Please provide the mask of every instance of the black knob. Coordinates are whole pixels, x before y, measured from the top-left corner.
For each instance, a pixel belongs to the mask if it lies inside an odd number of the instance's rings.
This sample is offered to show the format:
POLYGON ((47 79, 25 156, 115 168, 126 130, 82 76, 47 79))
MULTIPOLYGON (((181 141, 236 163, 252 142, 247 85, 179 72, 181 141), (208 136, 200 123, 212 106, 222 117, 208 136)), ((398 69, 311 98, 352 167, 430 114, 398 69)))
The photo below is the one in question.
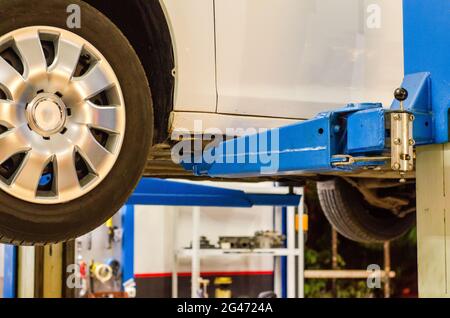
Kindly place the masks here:
POLYGON ((408 95, 408 91, 405 89, 401 87, 402 88, 398 88, 394 91, 394 95, 395 99, 401 102, 407 99, 408 95))

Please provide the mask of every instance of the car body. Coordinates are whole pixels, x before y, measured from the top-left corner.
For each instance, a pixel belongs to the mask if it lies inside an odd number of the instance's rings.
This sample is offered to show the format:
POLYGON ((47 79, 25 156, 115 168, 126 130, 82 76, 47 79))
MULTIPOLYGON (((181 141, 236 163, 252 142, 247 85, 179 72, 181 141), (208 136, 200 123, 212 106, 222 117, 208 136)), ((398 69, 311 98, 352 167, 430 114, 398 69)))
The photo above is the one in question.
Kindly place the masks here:
POLYGON ((175 60, 175 89, 171 129, 182 127, 195 131, 193 120, 204 120, 204 128, 211 126, 220 128, 257 126, 266 129, 313 117, 320 112, 337 108, 352 102, 381 102, 387 107, 391 105, 393 87, 397 87, 403 78, 402 1, 314 0, 305 1, 291 0, 161 0, 161 4, 166 16, 172 38, 175 60), (371 21, 375 18, 381 19, 378 24, 371 21))

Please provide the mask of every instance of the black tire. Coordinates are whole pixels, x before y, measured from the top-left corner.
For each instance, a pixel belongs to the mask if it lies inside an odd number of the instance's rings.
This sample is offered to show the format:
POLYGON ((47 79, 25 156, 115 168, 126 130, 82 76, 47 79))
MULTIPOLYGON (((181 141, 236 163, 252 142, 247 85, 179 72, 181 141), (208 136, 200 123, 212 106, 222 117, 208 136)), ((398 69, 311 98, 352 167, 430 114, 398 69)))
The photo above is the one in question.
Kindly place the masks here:
POLYGON ((331 180, 317 183, 317 190, 320 203, 323 211, 326 217, 333 227, 343 236, 351 240, 363 243, 373 243, 393 240, 404 234, 407 231, 415 224, 415 213, 411 213, 402 218, 397 217, 389 211, 371 207, 365 202, 363 197, 358 190, 348 183, 339 178, 331 180))
POLYGON ((126 129, 122 149, 112 170, 98 186, 83 196, 70 202, 54 205, 33 204, 13 197, 0 190, 0 242, 26 245, 52 243, 75 238, 92 230, 99 226, 120 209, 132 192, 140 178, 145 164, 153 133, 153 118, 151 94, 146 75, 138 57, 126 38, 116 26, 104 15, 86 3, 76 0, 0 0, 0 36, 17 29, 29 26, 43 25, 61 28, 77 34, 91 43, 104 55, 114 70, 119 80, 124 97, 126 110, 126 129), (66 22, 68 15, 65 10, 69 4, 78 4, 81 9, 81 29, 68 29, 66 22))

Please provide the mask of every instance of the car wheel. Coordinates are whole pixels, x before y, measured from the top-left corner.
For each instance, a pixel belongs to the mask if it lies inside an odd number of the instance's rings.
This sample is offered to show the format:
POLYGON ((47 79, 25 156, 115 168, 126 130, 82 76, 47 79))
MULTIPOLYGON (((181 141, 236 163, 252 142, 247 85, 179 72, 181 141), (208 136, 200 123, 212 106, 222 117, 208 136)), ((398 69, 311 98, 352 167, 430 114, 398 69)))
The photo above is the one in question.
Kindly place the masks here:
POLYGON ((369 206, 356 188, 341 179, 334 179, 317 183, 317 191, 321 207, 326 217, 333 227, 343 236, 354 241, 365 243, 374 243, 392 240, 399 237, 411 228, 415 223, 415 213, 410 213, 402 217, 398 217, 390 211, 369 206))
POLYGON ((52 243, 74 238, 94 229, 120 209, 138 182, 145 164, 152 136, 153 120, 151 96, 145 72, 134 50, 119 29, 104 15, 84 2, 73 0, 0 0, 1 19, 0 24, 0 242, 23 244, 52 243), (72 4, 80 5, 81 28, 69 30, 67 7, 72 4))

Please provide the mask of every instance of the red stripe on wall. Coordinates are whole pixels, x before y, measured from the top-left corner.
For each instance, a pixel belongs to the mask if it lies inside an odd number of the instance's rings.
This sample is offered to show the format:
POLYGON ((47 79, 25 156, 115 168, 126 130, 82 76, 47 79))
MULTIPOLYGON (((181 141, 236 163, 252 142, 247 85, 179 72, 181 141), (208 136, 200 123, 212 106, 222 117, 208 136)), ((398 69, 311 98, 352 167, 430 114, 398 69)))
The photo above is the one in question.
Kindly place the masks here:
MULTIPOLYGON (((223 271, 221 272, 200 272, 200 276, 204 277, 211 276, 244 276, 267 275, 273 275, 274 271, 223 271)), ((142 273, 133 275, 136 278, 148 278, 169 277, 173 276, 171 272, 167 272, 163 273, 142 273)), ((179 272, 178 275, 180 277, 187 277, 191 276, 191 272, 179 272)))

